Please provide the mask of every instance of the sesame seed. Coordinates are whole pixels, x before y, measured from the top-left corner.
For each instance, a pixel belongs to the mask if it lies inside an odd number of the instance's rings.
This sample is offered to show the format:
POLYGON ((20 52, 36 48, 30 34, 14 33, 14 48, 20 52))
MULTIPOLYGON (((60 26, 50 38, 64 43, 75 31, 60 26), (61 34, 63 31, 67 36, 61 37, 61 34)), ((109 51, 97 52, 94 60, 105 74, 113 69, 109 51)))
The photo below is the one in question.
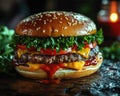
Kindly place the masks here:
POLYGON ((55 19, 57 19, 57 17, 53 17, 53 21, 55 19))
POLYGON ((76 20, 73 24, 74 25, 72 26, 77 25, 77 21, 76 20))
POLYGON ((67 27, 64 27, 64 29, 67 29, 67 27))
POLYGON ((64 34, 60 34, 63 36, 64 36, 64 34))
POLYGON ((63 18, 60 18, 61 21, 63 18))
POLYGON ((56 14, 54 12, 53 17, 54 18, 55 17, 56 19, 56 14))
POLYGON ((35 29, 37 30, 37 31, 41 28, 39 27, 35 29))
POLYGON ((50 22, 52 22, 51 18, 49 21, 50 22))
POLYGON ((72 23, 68 22, 68 25, 71 26, 71 24, 72 23))
POLYGON ((77 23, 82 24, 82 22, 79 22, 77 23))
POLYGON ((45 33, 47 31, 43 29, 43 33, 45 33))
POLYGON ((44 24, 46 24, 46 20, 44 20, 44 24))
POLYGON ((40 18, 44 17, 42 16, 44 15, 40 15, 40 18))
POLYGON ((36 26, 36 22, 33 22, 33 26, 35 27, 36 26))
POLYGON ((74 22, 74 19, 72 19, 72 22, 74 22))
POLYGON ((67 19, 69 18, 65 17, 66 20, 69 20, 67 19))
POLYGON ((51 17, 51 14, 47 13, 46 16, 51 17))
POLYGON ((54 32, 58 32, 58 29, 55 29, 54 32))
POLYGON ((75 23, 77 24, 78 23, 76 19, 75 23))
POLYGON ((62 13, 57 13, 58 16, 62 15, 60 14, 62 13))
POLYGON ((27 34, 27 29, 25 29, 21 32, 24 34, 27 34))
POLYGON ((59 23, 62 23, 62 21, 59 21, 59 23))

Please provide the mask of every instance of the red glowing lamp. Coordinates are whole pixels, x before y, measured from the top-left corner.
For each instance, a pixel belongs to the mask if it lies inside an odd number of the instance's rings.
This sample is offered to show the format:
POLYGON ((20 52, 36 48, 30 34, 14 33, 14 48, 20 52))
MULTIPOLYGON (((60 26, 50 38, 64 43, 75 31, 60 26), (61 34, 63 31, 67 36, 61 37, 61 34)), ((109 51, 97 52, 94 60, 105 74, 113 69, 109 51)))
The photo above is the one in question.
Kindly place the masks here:
POLYGON ((119 17, 120 13, 120 8, 119 10, 120 6, 120 2, 115 0, 108 0, 110 1, 106 0, 103 0, 102 5, 102 9, 99 11, 97 21, 98 19, 98 23, 100 26, 100 28, 101 26, 104 32, 105 37, 108 38, 110 37, 110 39, 114 38, 118 40, 119 39, 120 41, 120 15, 119 17))
POLYGON ((113 13, 110 14, 110 21, 113 22, 117 22, 118 18, 118 14, 113 12, 113 13))

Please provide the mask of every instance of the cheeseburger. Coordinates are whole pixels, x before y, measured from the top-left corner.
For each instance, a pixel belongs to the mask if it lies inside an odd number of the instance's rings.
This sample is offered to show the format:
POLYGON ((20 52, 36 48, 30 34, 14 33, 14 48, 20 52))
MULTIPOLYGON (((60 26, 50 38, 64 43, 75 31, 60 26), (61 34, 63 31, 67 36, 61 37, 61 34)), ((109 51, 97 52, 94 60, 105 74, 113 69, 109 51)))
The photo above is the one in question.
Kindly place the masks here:
POLYGON ((37 79, 54 78, 58 78, 62 79, 71 78, 77 78, 90 75, 91 74, 97 71, 101 65, 103 58, 101 52, 99 52, 99 48, 98 45, 102 43, 103 39, 102 30, 96 31, 96 26, 92 20, 85 16, 78 13, 69 12, 57 11, 52 11, 50 12, 45 12, 36 14, 28 17, 21 21, 16 27, 16 33, 14 37, 15 53, 15 55, 13 61, 15 68, 18 72, 20 74, 24 76, 25 77, 37 79))

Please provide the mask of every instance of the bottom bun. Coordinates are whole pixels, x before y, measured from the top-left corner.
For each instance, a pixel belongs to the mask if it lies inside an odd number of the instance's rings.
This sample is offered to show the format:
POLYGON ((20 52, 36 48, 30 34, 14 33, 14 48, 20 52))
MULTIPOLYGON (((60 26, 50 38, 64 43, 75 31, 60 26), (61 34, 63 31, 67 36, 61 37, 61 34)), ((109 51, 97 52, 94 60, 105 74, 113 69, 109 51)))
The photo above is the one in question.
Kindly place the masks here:
MULTIPOLYGON (((74 70, 70 69, 62 68, 57 71, 56 72, 53 77, 54 78, 66 79, 73 78, 78 78, 86 76, 88 76, 94 73, 98 70, 101 65, 103 60, 102 55, 103 54, 99 53, 96 58, 97 62, 97 65, 85 66, 84 66, 82 70, 74 70)), ((19 68, 19 66, 17 66, 16 69, 18 72, 20 74, 25 77, 35 79, 43 79, 47 78, 47 73, 43 70, 42 69, 35 71, 29 72, 31 71, 27 71, 23 69, 19 68)))

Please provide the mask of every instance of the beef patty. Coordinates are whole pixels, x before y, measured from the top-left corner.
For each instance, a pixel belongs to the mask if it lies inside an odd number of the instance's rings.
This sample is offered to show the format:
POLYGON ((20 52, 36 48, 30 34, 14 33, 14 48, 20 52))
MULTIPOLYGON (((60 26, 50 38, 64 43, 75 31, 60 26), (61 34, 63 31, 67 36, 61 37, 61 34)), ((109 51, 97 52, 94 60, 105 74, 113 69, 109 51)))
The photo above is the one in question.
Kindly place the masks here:
MULTIPOLYGON (((71 53, 60 55, 51 55, 53 56, 49 55, 43 55, 39 54, 25 53, 20 56, 20 58, 18 58, 18 56, 17 51, 15 57, 13 60, 15 65, 28 65, 25 63, 30 62, 34 64, 36 63, 47 64, 52 64, 65 63, 78 61, 82 61, 80 60, 84 61, 87 59, 85 58, 79 54, 77 53, 71 53)), ((99 50, 98 46, 94 47, 96 48, 91 49, 89 56, 89 58, 94 57, 98 54, 99 50)))

